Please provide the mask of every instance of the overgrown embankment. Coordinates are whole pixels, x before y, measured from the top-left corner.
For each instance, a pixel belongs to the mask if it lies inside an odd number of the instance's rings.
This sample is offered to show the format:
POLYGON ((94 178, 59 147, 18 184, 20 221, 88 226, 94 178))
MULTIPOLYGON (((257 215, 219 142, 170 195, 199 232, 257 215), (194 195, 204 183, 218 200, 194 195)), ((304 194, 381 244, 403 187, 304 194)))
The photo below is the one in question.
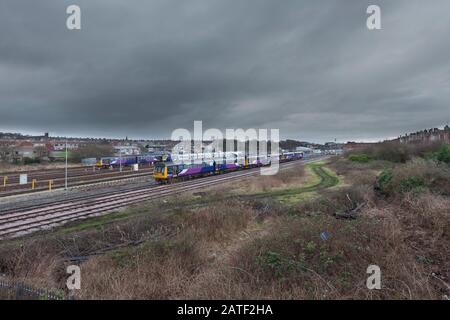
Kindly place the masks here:
POLYGON ((173 298, 260 299, 264 298, 283 299, 441 299, 449 294, 449 260, 450 200, 447 193, 450 181, 447 169, 435 160, 417 160, 401 163, 371 159, 363 163, 337 157, 331 163, 311 163, 305 168, 295 167, 272 177, 259 177, 203 191, 181 195, 134 207, 116 214, 75 223, 58 231, 2 244, 0 248, 0 270, 10 276, 43 287, 64 288, 66 264, 81 264, 83 283, 79 298, 173 298), (367 290, 367 266, 377 264, 382 270, 382 290, 367 290), (341 219, 335 216, 335 212, 346 212, 360 208, 352 219, 341 219), (419 177, 425 182, 417 182, 411 175, 419 177), (389 172, 388 177, 382 178, 382 172, 389 172))

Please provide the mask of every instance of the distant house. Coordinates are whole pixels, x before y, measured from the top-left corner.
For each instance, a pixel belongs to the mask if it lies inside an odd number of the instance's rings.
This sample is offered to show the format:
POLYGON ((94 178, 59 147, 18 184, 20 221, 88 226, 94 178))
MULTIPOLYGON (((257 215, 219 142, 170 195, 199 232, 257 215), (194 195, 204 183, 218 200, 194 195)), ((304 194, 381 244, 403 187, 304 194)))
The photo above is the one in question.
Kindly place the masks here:
POLYGON ((322 153, 332 155, 339 155, 343 153, 343 146, 341 143, 331 142, 326 142, 322 148, 321 146, 321 149, 322 153))
POLYGON ((118 145, 113 147, 114 149, 115 155, 118 156, 123 155, 121 156, 134 155, 140 155, 141 153, 141 149, 137 146, 132 146, 134 145, 126 146, 118 145))
POLYGON ((296 147, 296 151, 303 152, 304 155, 308 155, 313 154, 314 150, 311 148, 310 148, 299 146, 300 147, 296 147))
POLYGON ((148 144, 146 147, 147 151, 150 152, 166 152, 168 149, 168 145, 166 144, 148 144))
MULTIPOLYGON (((65 151, 66 147, 66 143, 64 142, 58 142, 60 141, 53 143, 53 151, 65 151)), ((67 142, 67 149, 70 150, 77 150, 80 146, 81 145, 77 142, 67 142)))
POLYGON ((357 151, 366 149, 371 147, 377 144, 378 143, 366 143, 352 142, 348 142, 342 146, 343 150, 343 152, 357 151))
POLYGON ((24 158, 28 158, 32 159, 36 158, 36 152, 34 144, 28 141, 25 141, 18 144, 15 149, 15 153, 14 158, 17 160, 23 160, 24 158))

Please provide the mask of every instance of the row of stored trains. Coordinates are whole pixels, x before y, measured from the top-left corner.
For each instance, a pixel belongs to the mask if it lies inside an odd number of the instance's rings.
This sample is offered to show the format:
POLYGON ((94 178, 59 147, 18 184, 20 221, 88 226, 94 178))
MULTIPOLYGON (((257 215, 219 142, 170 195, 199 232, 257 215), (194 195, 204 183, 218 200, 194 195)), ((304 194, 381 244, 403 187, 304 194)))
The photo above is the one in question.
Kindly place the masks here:
POLYGON ((287 152, 272 157, 268 156, 263 157, 249 156, 243 156, 236 153, 231 158, 225 159, 210 159, 206 161, 188 163, 170 162, 158 162, 155 164, 155 168, 153 176, 156 182, 163 184, 173 183, 173 182, 189 180, 194 178, 220 174, 234 171, 259 167, 270 165, 273 157, 276 157, 280 163, 302 159, 304 156, 303 152, 287 152))
POLYGON ((131 166, 136 164, 143 165, 148 164, 148 165, 167 160, 160 156, 140 156, 132 155, 134 156, 110 157, 88 158, 82 160, 82 164, 88 166, 95 166, 99 168, 106 168, 117 167, 121 165, 124 166, 131 166))
POLYGON ((111 168, 120 166, 145 165, 154 165, 154 172, 153 176, 156 181, 163 184, 178 181, 188 180, 193 178, 217 174, 258 167, 267 166, 271 164, 272 159, 277 159, 280 163, 290 161, 302 159, 304 156, 303 152, 297 151, 295 152, 283 152, 279 155, 265 156, 249 156, 239 152, 229 152, 175 155, 170 154, 155 156, 151 155, 133 156, 91 158, 83 159, 83 164, 93 166, 100 168, 111 168))

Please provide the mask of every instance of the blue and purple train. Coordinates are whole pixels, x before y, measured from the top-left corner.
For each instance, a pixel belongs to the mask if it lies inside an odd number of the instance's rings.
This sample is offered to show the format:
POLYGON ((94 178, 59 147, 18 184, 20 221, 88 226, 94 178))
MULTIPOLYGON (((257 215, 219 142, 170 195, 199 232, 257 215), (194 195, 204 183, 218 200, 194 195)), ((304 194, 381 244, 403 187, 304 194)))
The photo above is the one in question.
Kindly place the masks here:
POLYGON ((125 166, 130 166, 136 164, 142 165, 147 164, 153 164, 162 160, 160 159, 162 158, 148 155, 141 155, 137 156, 135 155, 133 156, 111 157, 105 157, 97 158, 96 165, 98 167, 104 168, 120 166, 120 165, 125 166))
MULTIPOLYGON (((245 169, 259 167, 271 164, 271 158, 267 157, 263 158, 250 156, 243 159, 235 158, 233 163, 217 163, 221 160, 215 160, 205 161, 198 163, 188 163, 156 162, 153 176, 156 181, 163 184, 187 180, 198 177, 201 177, 218 174, 245 169)), ((287 152, 276 156, 280 162, 285 162, 303 159, 303 152, 287 152)))

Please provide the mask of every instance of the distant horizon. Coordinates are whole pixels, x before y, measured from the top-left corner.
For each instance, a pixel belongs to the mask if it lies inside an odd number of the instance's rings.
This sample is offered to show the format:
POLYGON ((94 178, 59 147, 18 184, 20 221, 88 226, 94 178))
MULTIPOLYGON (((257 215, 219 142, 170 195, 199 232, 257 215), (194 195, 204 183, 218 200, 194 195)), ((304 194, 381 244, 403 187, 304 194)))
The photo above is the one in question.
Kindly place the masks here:
MULTIPOLYGON (((171 141, 170 137, 138 138, 133 137, 129 135, 127 136, 111 136, 89 135, 85 135, 56 133, 48 132, 50 138, 89 139, 95 139, 120 140, 124 140, 127 138, 132 141, 142 141, 163 140, 167 140, 171 141)), ((374 138, 361 138, 357 139, 353 138, 345 139, 339 140, 341 139, 336 140, 336 143, 346 143, 350 142, 363 143, 376 143, 393 140, 405 134, 410 134, 422 130, 434 128, 442 129, 446 126, 444 125, 427 128, 418 129, 407 133, 403 133, 396 136, 390 136, 374 138)), ((29 136, 33 137, 44 136, 47 131, 40 132, 34 131, 16 131, 18 130, 12 131, 11 130, 5 131, 1 128, 0 131, 2 133, 13 134, 19 134, 25 136, 29 136)), ((293 140, 301 142, 306 142, 316 144, 324 144, 328 142, 335 142, 334 139, 319 141, 321 142, 299 138, 291 137, 282 137, 279 141, 293 140)))

